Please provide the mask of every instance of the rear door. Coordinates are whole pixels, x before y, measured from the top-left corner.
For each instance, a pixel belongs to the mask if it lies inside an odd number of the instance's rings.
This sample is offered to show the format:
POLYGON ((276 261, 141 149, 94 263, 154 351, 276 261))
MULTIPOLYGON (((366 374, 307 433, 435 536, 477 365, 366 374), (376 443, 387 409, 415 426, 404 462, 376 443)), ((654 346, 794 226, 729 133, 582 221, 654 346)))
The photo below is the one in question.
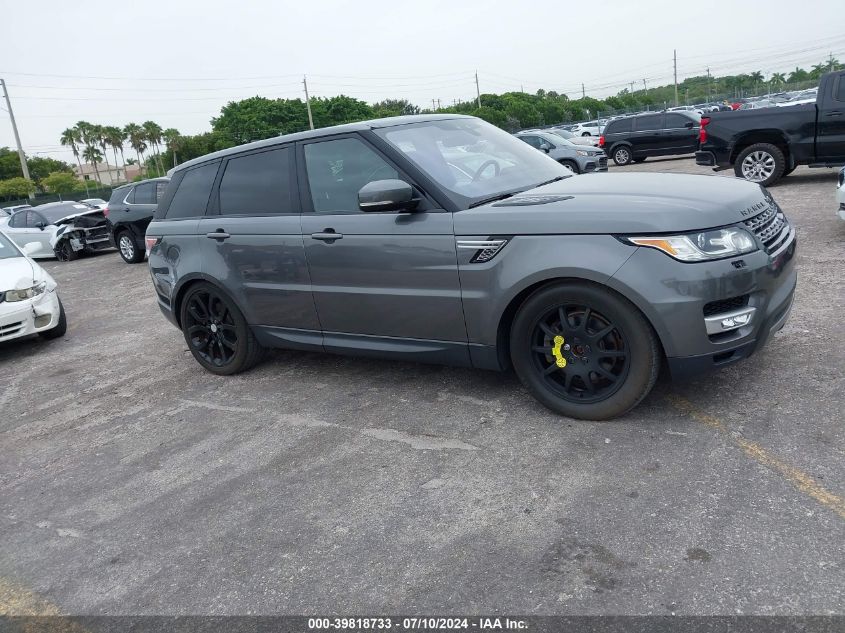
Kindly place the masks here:
POLYGON ((661 149, 662 135, 664 116, 661 112, 655 114, 639 116, 635 118, 633 132, 630 138, 635 156, 649 156, 658 155, 661 149))
POLYGON ((460 292, 452 215, 425 196, 420 187, 359 134, 350 134, 298 144, 304 205, 302 220, 303 237, 325 349, 332 352, 352 348, 360 353, 370 349, 382 353, 410 354, 418 359, 461 364, 469 364, 460 292), (420 206, 413 212, 362 212, 358 206, 358 191, 367 182, 399 178, 414 185, 421 198, 420 206))
POLYGON ((667 112, 665 116, 664 128, 662 132, 661 151, 665 154, 682 154, 695 152, 698 148, 698 132, 699 128, 693 118, 676 112, 667 112))
POLYGON ((200 221, 199 231, 203 250, 203 269, 205 273, 220 281, 242 309, 250 325, 272 328, 271 335, 294 347, 299 343, 320 346, 321 340, 301 231, 299 198, 296 181, 294 146, 289 144, 232 155, 224 160, 206 217, 200 221))
POLYGON ((841 73, 829 81, 821 102, 823 104, 818 113, 816 154, 819 161, 845 162, 845 73, 841 73))

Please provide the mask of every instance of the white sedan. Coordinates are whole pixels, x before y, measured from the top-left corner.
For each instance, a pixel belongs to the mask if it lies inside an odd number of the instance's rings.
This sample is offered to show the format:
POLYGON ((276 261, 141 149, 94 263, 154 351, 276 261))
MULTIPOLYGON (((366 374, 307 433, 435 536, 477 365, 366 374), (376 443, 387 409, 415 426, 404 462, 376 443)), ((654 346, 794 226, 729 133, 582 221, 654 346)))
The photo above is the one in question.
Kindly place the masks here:
POLYGON ((67 326, 65 313, 57 292, 57 282, 29 256, 41 248, 39 243, 29 243, 21 249, 8 238, 4 233, 0 231, 0 343, 28 335, 37 334, 46 339, 64 336, 67 326))
POLYGON ((845 221, 845 166, 839 171, 838 182, 837 195, 838 209, 837 213, 839 218, 845 221))
POLYGON ((31 242, 40 243, 42 248, 33 257, 58 257, 63 260, 76 259, 81 252, 110 248, 108 224, 103 211, 78 202, 55 202, 19 211, 10 217, 0 218, 0 227, 12 241, 21 247, 31 242))

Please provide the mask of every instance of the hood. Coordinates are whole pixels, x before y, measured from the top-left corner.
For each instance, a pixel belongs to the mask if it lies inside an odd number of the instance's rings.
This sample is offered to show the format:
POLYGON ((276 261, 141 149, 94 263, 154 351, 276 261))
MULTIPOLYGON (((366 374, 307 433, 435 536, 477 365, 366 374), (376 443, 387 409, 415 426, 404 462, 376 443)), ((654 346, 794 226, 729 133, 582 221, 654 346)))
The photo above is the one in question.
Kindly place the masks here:
POLYGON ((32 264, 28 258, 24 257, 13 257, 0 259, 0 292, 15 289, 20 289, 32 287, 35 281, 36 272, 32 264))
POLYGON ((55 225, 59 225, 66 224, 75 219, 84 216, 89 216, 97 214, 103 215, 103 220, 105 217, 102 209, 91 209, 78 213, 74 213, 66 216, 52 223, 55 225))
POLYGON ((657 233, 684 232, 712 228, 737 223, 763 211, 752 207, 762 202, 768 205, 763 189, 759 185, 735 178, 676 174, 622 173, 608 173, 573 176, 552 184, 532 189, 505 200, 458 212, 454 216, 456 235, 572 234, 657 233))

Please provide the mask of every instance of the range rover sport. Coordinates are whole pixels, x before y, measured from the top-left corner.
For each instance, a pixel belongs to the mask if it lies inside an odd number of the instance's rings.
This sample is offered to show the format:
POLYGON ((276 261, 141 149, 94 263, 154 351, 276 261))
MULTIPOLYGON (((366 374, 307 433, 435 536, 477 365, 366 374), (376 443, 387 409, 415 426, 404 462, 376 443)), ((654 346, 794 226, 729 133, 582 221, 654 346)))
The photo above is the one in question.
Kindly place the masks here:
POLYGON ((498 370, 512 367, 537 400, 560 414, 585 419, 608 419, 625 413, 649 394, 664 358, 675 378, 727 365, 749 356, 786 322, 795 291, 795 232, 772 197, 760 185, 714 176, 633 173, 579 176, 511 135, 474 117, 426 115, 368 121, 272 138, 201 157, 176 168, 145 235, 150 270, 160 309, 182 332, 195 359, 211 373, 234 374, 256 364, 264 346, 397 358, 498 370))

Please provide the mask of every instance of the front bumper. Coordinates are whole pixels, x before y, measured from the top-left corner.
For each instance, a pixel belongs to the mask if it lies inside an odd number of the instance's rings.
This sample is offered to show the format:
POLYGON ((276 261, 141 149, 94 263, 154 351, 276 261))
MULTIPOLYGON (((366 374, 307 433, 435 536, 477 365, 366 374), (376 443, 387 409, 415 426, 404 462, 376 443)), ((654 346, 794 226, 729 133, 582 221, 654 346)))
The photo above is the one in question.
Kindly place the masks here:
POLYGON ((19 302, 0 302, 0 342, 3 342, 49 330, 57 326, 60 316, 60 307, 57 293, 55 288, 33 299, 19 302))
POLYGON ((594 172, 607 171, 607 156, 602 154, 598 155, 592 156, 577 156, 576 159, 581 173, 590 173, 594 172))
POLYGON ((762 251, 711 262, 680 263, 653 249, 639 248, 613 277, 613 283, 621 282, 620 292, 637 295, 635 302, 655 328, 663 346, 673 378, 682 379, 692 375, 726 366, 749 356, 765 344, 773 334, 783 327, 790 313, 797 281, 795 262, 797 242, 794 238, 774 256, 762 251), (712 325, 708 333, 708 316, 728 317, 742 310, 753 313, 753 317, 747 324, 722 332, 714 332, 712 325))

